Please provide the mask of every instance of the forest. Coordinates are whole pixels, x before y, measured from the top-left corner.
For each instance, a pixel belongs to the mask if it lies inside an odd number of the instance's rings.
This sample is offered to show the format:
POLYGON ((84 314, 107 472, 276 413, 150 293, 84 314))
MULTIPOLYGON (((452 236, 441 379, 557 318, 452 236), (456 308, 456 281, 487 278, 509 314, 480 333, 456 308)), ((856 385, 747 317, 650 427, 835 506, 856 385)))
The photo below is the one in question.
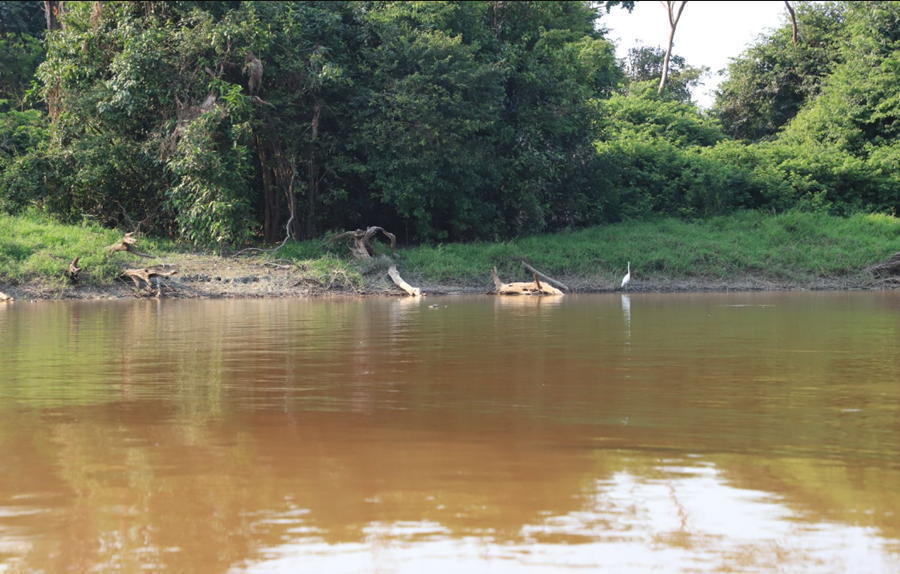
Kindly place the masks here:
POLYGON ((658 90, 666 53, 661 47, 635 47, 624 60, 617 59, 603 19, 612 10, 630 10, 632 2, 392 2, 370 1, 298 2, 4 2, 0 6, 0 213, 18 214, 37 211, 59 221, 141 231, 220 251, 243 245, 320 237, 330 232, 377 224, 394 231, 402 244, 493 241, 665 215, 691 221, 749 210, 775 214, 804 211, 846 216, 862 213, 896 213, 900 198, 900 2, 794 2, 797 36, 786 13, 782 27, 765 32, 728 66, 711 109, 700 109, 690 92, 707 72, 677 56, 677 34, 665 89, 658 90))

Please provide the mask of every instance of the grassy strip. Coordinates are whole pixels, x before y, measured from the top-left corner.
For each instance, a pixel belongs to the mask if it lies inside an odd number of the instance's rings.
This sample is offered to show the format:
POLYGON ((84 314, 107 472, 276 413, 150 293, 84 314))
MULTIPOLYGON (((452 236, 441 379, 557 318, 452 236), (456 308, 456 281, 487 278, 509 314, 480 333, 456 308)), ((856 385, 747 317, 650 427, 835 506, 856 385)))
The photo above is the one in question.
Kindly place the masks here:
MULTIPOLYGON (((74 257, 80 257, 79 267, 84 268, 83 281, 89 284, 106 284, 111 282, 120 274, 125 262, 130 259, 131 267, 143 266, 143 263, 135 263, 133 256, 122 253, 110 253, 106 248, 122 239, 122 232, 103 228, 95 224, 86 224, 82 226, 64 225, 32 212, 16 216, 0 215, 0 280, 18 283, 36 282, 49 286, 63 286, 66 281, 63 274, 74 257)), ((145 239, 139 244, 142 250, 155 254, 172 248, 167 242, 145 239)))
MULTIPOLYGON (((36 212, 12 216, 0 213, 0 281, 16 284, 36 284, 43 287, 62 288, 68 283, 64 275, 74 257, 80 257, 79 266, 84 269, 80 279, 85 285, 100 286, 112 284, 125 268, 136 268, 168 263, 183 270, 220 260, 216 255, 192 255, 172 242, 166 240, 142 237, 138 245, 141 251, 157 256, 158 259, 140 259, 125 252, 111 252, 106 248, 121 240, 123 232, 104 228, 95 224, 75 225, 64 225, 47 218, 36 212)), ((298 263, 298 274, 322 285, 358 289, 363 287, 363 280, 353 262, 323 251, 317 242, 303 242, 289 245, 275 254, 265 255, 260 259, 279 257, 291 258, 298 263)), ((240 259, 228 264, 237 264, 245 260, 240 259)))
POLYGON ((501 243, 452 244, 408 249, 401 252, 404 273, 415 274, 425 280, 445 284, 482 284, 488 282, 490 267, 497 266, 505 281, 529 279, 523 267, 510 259, 514 256, 528 256, 536 268, 560 279, 575 278, 596 283, 615 281, 625 275, 626 263, 630 260, 635 281, 697 280, 725 282, 748 278, 786 283, 808 284, 824 278, 862 277, 864 268, 900 251, 900 218, 884 215, 859 215, 843 218, 816 213, 791 212, 777 215, 749 211, 693 222, 669 218, 628 222, 576 231, 530 237, 501 243))
MULTIPOLYGON (((776 215, 754 212, 745 212, 694 222, 665 218, 594 227, 584 230, 541 235, 498 243, 480 242, 406 248, 400 251, 400 264, 405 276, 443 285, 482 285, 488 283, 490 267, 497 266, 506 281, 529 279, 526 271, 511 257, 528 256, 536 267, 557 278, 595 285, 617 281, 624 274, 627 261, 631 262, 635 283, 693 280, 727 283, 749 278, 780 283, 812 284, 821 279, 865 279, 865 268, 900 251, 900 218, 884 215, 856 215, 845 219, 817 213, 792 212, 776 215)), ((125 267, 138 267, 150 263, 124 253, 110 253, 105 248, 121 239, 121 233, 94 225, 72 226, 58 224, 34 213, 15 216, 0 215, 0 281, 63 286, 63 273, 72 259, 80 255, 86 283, 96 285, 110 284, 125 267)), ((319 241, 292 243, 265 258, 289 259, 297 263, 301 271, 327 285, 338 275, 355 285, 363 283, 359 269, 340 244, 323 250, 319 241)), ((171 242, 146 238, 140 244, 142 250, 177 261, 182 259, 171 242)))

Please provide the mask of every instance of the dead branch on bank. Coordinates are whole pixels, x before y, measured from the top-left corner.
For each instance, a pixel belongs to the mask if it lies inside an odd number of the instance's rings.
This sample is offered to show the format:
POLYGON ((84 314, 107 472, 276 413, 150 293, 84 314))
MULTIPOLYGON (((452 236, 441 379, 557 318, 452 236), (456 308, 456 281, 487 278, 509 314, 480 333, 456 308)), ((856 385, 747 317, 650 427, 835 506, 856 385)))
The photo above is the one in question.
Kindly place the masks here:
POLYGON ((348 247, 352 255, 357 258, 364 259, 371 259, 374 252, 374 248, 372 244, 372 239, 379 231, 391 240, 391 255, 395 255, 396 239, 395 235, 387 231, 380 227, 373 226, 364 230, 360 229, 353 231, 346 231, 335 235, 323 241, 322 246, 326 246, 339 240, 346 238, 348 247))
POLYGON ((127 269, 122 272, 122 276, 130 278, 138 289, 142 287, 141 282, 144 282, 147 289, 151 288, 154 281, 158 284, 160 283, 160 278, 166 278, 176 274, 178 271, 170 271, 166 272, 153 269, 143 268, 145 269, 127 269))
POLYGON ((144 258, 156 258, 156 256, 143 253, 137 250, 135 246, 137 239, 133 237, 133 233, 126 233, 120 242, 108 247, 107 249, 112 252, 125 251, 144 258))
POLYGON ((391 266, 388 271, 388 273, 394 283, 403 290, 410 296, 415 297, 419 297, 423 296, 420 289, 415 287, 410 286, 407 282, 402 279, 397 270, 396 266, 391 266))
POLYGON ((503 283, 499 278, 496 267, 492 269, 492 277, 495 287, 494 294, 507 295, 556 295, 561 296, 565 294, 558 289, 552 286, 540 283, 537 274, 533 274, 534 282, 525 282, 503 283))
POLYGON ((533 274, 542 279, 546 282, 559 288, 565 291, 570 291, 571 289, 561 282, 539 271, 532 266, 528 257, 514 257, 511 259, 522 263, 525 268, 533 274))
POLYGON ((890 258, 869 268, 870 271, 877 277, 881 278, 900 277, 900 253, 897 253, 890 258))

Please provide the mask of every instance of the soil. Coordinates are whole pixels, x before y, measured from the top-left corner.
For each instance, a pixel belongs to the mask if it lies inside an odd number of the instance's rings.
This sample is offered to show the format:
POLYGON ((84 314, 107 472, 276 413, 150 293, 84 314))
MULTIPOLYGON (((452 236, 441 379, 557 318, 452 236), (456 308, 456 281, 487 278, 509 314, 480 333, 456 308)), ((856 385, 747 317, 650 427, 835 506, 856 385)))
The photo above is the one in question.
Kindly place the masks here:
MULTIPOLYGON (((150 267, 162 271, 178 271, 173 277, 156 279, 152 286, 137 286, 130 280, 120 280, 108 285, 82 285, 70 286, 33 284, 13 285, 0 283, 0 305, 5 294, 15 300, 57 299, 84 300, 147 298, 237 298, 304 297, 340 294, 359 296, 405 296, 404 292, 392 283, 386 272, 392 261, 375 259, 361 266, 363 283, 355 282, 342 271, 319 274, 287 260, 270 261, 252 257, 225 258, 207 255, 175 254, 150 267)), ((778 282, 756 277, 740 277, 727 280, 697 278, 683 279, 651 278, 644 281, 637 274, 629 285, 628 292, 768 291, 805 290, 898 289, 900 279, 893 277, 875 279, 868 273, 856 277, 844 278, 824 278, 804 283, 778 282)), ((487 293, 494 288, 488 270, 483 283, 435 284, 399 269, 404 279, 427 295, 468 294, 487 293)), ((600 277, 566 277, 558 277, 576 293, 592 293, 620 291, 618 280, 600 277)))

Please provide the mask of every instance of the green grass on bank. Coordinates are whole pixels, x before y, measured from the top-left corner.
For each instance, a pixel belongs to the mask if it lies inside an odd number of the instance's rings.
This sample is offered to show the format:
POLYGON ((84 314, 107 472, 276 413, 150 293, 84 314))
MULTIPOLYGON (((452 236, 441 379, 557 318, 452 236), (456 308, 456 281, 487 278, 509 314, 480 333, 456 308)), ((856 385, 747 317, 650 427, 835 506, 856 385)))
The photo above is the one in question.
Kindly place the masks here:
POLYGON ((695 222, 667 218, 619 223, 576 231, 530 237, 499 243, 452 244, 408 249, 402 252, 402 265, 405 273, 440 283, 489 283, 490 267, 497 266, 504 281, 529 279, 523 267, 510 259, 514 256, 528 256, 535 267, 556 278, 615 279, 624 275, 627 261, 631 262, 634 280, 706 280, 725 281, 751 277, 773 281, 806 283, 822 278, 858 277, 864 268, 900 251, 900 218, 884 215, 860 215, 844 218, 815 213, 791 212, 777 215, 749 211, 695 222))
MULTIPOLYGON (((844 218, 814 213, 793 212, 777 215, 749 211, 695 222, 666 218, 593 227, 585 230, 541 235, 497 243, 450 244, 401 248, 399 264, 404 276, 442 284, 477 285, 489 283, 490 268, 497 266, 504 281, 529 279, 526 270, 511 257, 528 256, 536 267, 552 276, 593 281, 616 280, 624 274, 626 263, 631 261, 635 285, 644 279, 662 282, 666 280, 737 281, 748 278, 802 284, 822 279, 860 278, 867 267, 900 251, 900 218, 884 215, 860 215, 844 218)), ((63 284, 63 273, 72 259, 80 255, 86 284, 112 283, 123 267, 140 265, 133 256, 105 250, 121 238, 121 232, 93 225, 73 226, 58 224, 34 213, 16 216, 0 215, 0 282, 63 284)), ((361 280, 356 264, 350 260, 343 244, 324 250, 320 241, 292 243, 266 258, 292 259, 303 272, 329 280, 342 271, 354 281, 361 280)), ((140 249, 162 256, 176 252, 172 242, 142 238, 140 249)), ((378 250, 387 253, 387 246, 380 243, 378 250)))
MULTIPOLYGON (((38 282, 48 285, 65 285, 64 273, 75 256, 80 258, 79 265, 83 270, 82 281, 89 284, 103 284, 112 282, 121 272, 127 260, 132 268, 143 264, 134 262, 134 256, 121 253, 111 253, 106 248, 122 239, 122 232, 103 228, 96 224, 74 225, 63 225, 34 212, 15 216, 0 214, 0 280, 17 283, 38 282)), ((142 238, 139 244, 141 251, 157 254, 172 248, 169 242, 142 238)))

